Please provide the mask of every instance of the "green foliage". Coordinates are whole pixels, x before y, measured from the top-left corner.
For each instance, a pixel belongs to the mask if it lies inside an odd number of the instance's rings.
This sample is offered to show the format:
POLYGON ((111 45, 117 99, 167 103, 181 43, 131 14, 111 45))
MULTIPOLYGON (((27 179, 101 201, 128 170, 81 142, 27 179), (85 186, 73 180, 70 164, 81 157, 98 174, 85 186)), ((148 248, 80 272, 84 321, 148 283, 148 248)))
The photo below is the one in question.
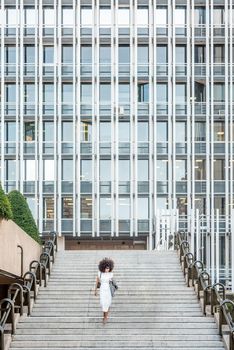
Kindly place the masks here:
POLYGON ((1 185, 1 182, 0 185, 0 220, 2 219, 9 220, 13 218, 13 216, 10 202, 1 185))
POLYGON ((13 221, 20 227, 30 236, 36 241, 40 244, 41 242, 38 229, 34 219, 27 202, 25 198, 19 191, 15 190, 12 190, 8 195, 9 200, 11 205, 13 216, 13 221))

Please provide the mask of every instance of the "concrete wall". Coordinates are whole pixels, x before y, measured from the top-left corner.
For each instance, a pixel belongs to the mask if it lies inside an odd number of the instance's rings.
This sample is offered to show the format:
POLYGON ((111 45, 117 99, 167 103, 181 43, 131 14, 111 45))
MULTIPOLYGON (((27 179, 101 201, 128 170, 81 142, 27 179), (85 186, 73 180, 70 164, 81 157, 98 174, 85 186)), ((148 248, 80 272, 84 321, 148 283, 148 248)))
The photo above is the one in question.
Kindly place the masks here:
POLYGON ((9 221, 1 220, 0 223, 0 268, 6 271, 17 275, 21 275, 21 252, 20 248, 17 248, 17 245, 21 245, 23 248, 24 254, 23 269, 24 273, 29 270, 29 265, 32 260, 38 260, 40 256, 41 252, 41 246, 35 241, 27 234, 17 225, 13 221, 9 221))

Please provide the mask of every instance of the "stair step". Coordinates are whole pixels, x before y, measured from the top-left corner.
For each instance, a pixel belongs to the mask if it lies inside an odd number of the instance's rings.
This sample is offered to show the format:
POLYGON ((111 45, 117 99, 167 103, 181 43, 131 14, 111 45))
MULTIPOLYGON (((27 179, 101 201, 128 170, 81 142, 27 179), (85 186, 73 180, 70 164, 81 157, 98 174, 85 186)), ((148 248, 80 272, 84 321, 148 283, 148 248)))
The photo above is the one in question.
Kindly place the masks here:
POLYGON ((176 251, 161 252, 133 251, 65 251, 57 253, 55 263, 52 269, 47 288, 41 287, 30 317, 21 318, 11 344, 11 350, 78 350, 132 350, 136 349, 143 350, 155 349, 162 350, 224 350, 224 345, 218 333, 217 327, 213 317, 204 317, 193 288, 187 288, 176 251), (110 317, 106 325, 102 325, 102 311, 100 305, 99 296, 94 296, 95 281, 97 274, 99 261, 106 256, 111 257, 115 263, 114 276, 120 288, 112 302, 110 317))

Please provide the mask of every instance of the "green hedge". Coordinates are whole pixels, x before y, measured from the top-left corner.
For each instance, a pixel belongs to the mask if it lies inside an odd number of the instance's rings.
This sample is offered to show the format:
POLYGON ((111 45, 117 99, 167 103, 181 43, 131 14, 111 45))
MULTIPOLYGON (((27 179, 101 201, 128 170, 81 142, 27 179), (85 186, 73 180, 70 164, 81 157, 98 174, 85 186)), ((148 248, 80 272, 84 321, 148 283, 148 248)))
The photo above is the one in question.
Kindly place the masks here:
POLYGON ((18 191, 16 190, 12 190, 8 195, 9 200, 11 205, 13 216, 13 221, 19 226, 30 236, 36 241, 40 244, 41 242, 38 229, 34 219, 27 202, 24 196, 18 191))
POLYGON ((1 182, 0 185, 0 219, 2 219, 9 220, 13 218, 13 216, 10 202, 1 185, 1 182))

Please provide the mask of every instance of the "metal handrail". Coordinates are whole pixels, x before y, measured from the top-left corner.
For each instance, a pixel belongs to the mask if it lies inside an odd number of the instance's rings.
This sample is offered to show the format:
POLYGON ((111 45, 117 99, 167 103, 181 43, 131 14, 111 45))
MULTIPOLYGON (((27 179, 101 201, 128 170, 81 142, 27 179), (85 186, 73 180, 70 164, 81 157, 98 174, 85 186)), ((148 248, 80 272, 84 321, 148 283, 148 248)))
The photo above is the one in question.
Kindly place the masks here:
POLYGON ((51 232, 48 240, 44 243, 42 255, 41 253, 40 257, 40 261, 34 260, 30 263, 29 267, 29 271, 26 272, 23 277, 12 274, 0 269, 0 274, 1 274, 16 281, 10 285, 8 289, 8 298, 0 300, 0 350, 5 350, 4 334, 6 330, 6 324, 10 316, 11 326, 11 333, 14 334, 15 332, 15 324, 14 313, 19 311, 21 316, 23 315, 23 307, 26 306, 28 307, 27 315, 31 315, 31 292, 33 292, 33 299, 36 300, 37 296, 37 285, 42 286, 42 280, 44 280, 44 286, 47 287, 47 275, 50 275, 51 271, 51 262, 54 263, 55 259, 55 252, 57 252, 57 236, 56 232, 51 232))
POLYGON ((201 297, 201 293, 203 293, 203 312, 206 316, 206 308, 209 304, 211 307, 211 314, 214 315, 214 310, 219 311, 219 332, 221 336, 223 335, 222 328, 223 325, 228 325, 229 341, 229 349, 234 350, 234 302, 226 298, 226 293, 225 286, 221 283, 216 283, 212 285, 209 273, 205 271, 203 262, 199 260, 193 262, 193 255, 190 251, 190 247, 189 242, 184 240, 185 236, 184 234, 177 233, 176 238, 176 247, 179 252, 180 262, 183 268, 184 275, 188 274, 187 275, 187 284, 189 288, 190 284, 190 280, 192 280, 192 285, 195 289, 198 299, 202 298, 201 297), (190 269, 192 269, 192 274, 190 270, 190 269))
POLYGON ((10 317, 11 323, 11 334, 13 334, 15 333, 15 329, 14 310, 14 303, 11 299, 7 298, 5 298, 0 301, 0 317, 1 315, 0 322, 0 349, 4 350, 5 344, 4 338, 4 334, 6 323, 9 317, 10 317))

